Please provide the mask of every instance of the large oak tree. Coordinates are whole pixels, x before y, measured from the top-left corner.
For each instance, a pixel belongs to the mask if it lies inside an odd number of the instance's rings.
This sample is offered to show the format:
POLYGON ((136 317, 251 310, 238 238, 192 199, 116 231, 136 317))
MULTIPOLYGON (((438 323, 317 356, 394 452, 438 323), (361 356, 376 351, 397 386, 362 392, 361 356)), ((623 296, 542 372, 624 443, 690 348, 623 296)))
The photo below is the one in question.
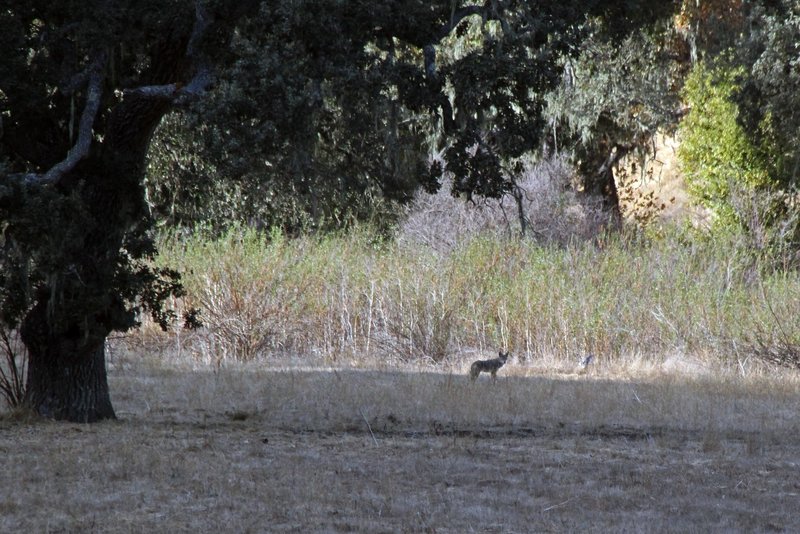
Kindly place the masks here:
POLYGON ((29 358, 26 402, 43 416, 76 421, 92 421, 114 417, 105 372, 105 341, 111 331, 124 331, 136 325, 138 313, 147 309, 163 324, 171 317, 161 306, 166 297, 181 292, 176 272, 153 269, 148 262, 155 250, 148 233, 150 222, 141 183, 152 132, 167 111, 203 94, 210 82, 210 52, 230 31, 229 24, 248 3, 196 5, 190 2, 96 1, 65 2, 13 2, 0 9, 0 32, 3 54, 0 64, 0 109, 3 176, 0 185, 0 217, 2 221, 1 312, 4 326, 18 328, 29 358))

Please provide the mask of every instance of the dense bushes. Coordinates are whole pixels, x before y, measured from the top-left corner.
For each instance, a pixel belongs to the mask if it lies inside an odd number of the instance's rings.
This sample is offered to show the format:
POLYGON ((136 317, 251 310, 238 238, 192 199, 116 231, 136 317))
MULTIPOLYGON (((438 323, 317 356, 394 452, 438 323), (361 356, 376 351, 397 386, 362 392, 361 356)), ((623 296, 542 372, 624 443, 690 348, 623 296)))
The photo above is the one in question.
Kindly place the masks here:
POLYGON ((687 79, 685 94, 690 111, 681 124, 681 144, 679 154, 689 192, 696 202, 710 210, 714 217, 713 233, 718 236, 725 234, 741 234, 744 238, 743 245, 773 266, 788 267, 795 264, 800 232, 794 177, 786 175, 778 144, 774 140, 775 118, 769 113, 759 121, 753 124, 752 109, 738 103, 742 98, 742 83, 748 79, 745 69, 720 61, 712 67, 700 62, 687 79), (743 113, 750 113, 750 118, 744 117, 743 113))
POLYGON ((738 107, 731 99, 738 86, 737 78, 743 74, 743 70, 727 67, 709 67, 700 62, 688 77, 685 89, 685 97, 690 110, 681 126, 682 142, 679 152, 689 191, 696 201, 714 212, 717 224, 725 227, 737 223, 737 215, 732 202, 733 192, 740 190, 751 191, 769 184, 770 178, 761 153, 752 143, 738 120, 738 107))

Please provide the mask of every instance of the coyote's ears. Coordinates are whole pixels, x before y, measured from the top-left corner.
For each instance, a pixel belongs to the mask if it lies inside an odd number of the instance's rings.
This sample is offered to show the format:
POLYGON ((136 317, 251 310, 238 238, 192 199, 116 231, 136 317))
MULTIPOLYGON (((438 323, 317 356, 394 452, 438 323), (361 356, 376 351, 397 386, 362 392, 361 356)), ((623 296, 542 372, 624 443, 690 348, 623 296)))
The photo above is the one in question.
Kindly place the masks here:
POLYGON ((499 356, 502 358, 507 358, 509 356, 509 352, 506 352, 505 355, 501 349, 499 352, 499 356))

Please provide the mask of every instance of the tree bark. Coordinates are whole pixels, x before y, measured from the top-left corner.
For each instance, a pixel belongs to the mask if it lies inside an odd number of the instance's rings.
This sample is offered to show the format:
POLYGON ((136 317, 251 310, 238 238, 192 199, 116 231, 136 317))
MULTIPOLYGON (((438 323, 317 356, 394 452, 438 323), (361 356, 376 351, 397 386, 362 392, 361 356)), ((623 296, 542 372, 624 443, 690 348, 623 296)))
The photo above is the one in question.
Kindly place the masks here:
POLYGON ((75 359, 69 362, 61 363, 54 359, 35 355, 29 351, 29 363, 25 402, 41 416, 58 420, 87 423, 116 418, 110 398, 105 365, 105 356, 104 345, 100 345, 92 354, 85 358, 75 359))
POLYGON ((90 335, 76 326, 60 332, 53 332, 48 323, 46 305, 38 304, 26 317, 19 332, 28 350, 28 371, 25 396, 25 404, 43 417, 87 423, 116 418, 110 399, 105 362, 105 335, 90 335))

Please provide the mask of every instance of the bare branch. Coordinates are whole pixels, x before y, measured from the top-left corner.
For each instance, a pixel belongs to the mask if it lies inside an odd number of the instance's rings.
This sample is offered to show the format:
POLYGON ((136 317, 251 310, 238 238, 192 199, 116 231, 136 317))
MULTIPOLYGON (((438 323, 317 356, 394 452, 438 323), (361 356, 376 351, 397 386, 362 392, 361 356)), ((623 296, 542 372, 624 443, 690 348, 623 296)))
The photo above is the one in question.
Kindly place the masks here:
POLYGON ((210 24, 209 16, 201 0, 197 0, 195 7, 195 23, 187 47, 187 57, 192 60, 196 60, 198 55, 198 48, 199 44, 210 24))
MULTIPOLYGON (((85 70, 73 76, 60 90, 65 94, 72 94, 85 84, 87 88, 86 101, 79 124, 77 141, 68 153, 65 159, 54 166, 44 174, 33 173, 11 175, 16 179, 21 179, 28 183, 37 183, 43 185, 56 183, 82 160, 88 156, 91 147, 94 122, 100 106, 102 94, 103 71, 107 61, 107 53, 100 53, 85 70)), ((211 71, 201 56, 200 44, 212 21, 202 0, 197 0, 195 4, 195 22, 186 49, 186 56, 194 70, 193 78, 186 84, 175 83, 137 87, 123 90, 117 94, 122 97, 134 97, 165 101, 172 105, 181 105, 203 94, 212 83, 211 71)))
POLYGON ((429 45, 424 46, 424 59, 426 76, 430 79, 436 78, 436 53, 434 45, 429 45))
POLYGON ((487 6, 470 5, 472 6, 465 6, 455 10, 452 14, 449 21, 440 28, 435 36, 435 42, 430 44, 436 44, 449 35, 458 25, 463 19, 475 15, 479 15, 486 17, 488 13, 487 6))
POLYGON ((202 95, 213 81, 208 67, 201 67, 187 85, 183 85, 175 83, 160 85, 143 86, 125 90, 121 92, 122 98, 136 96, 145 98, 167 100, 174 104, 180 104, 191 98, 202 95))
POLYGON ((87 84, 94 67, 94 63, 91 63, 82 71, 70 77, 69 81, 60 85, 58 89, 63 95, 71 95, 82 87, 87 84))

